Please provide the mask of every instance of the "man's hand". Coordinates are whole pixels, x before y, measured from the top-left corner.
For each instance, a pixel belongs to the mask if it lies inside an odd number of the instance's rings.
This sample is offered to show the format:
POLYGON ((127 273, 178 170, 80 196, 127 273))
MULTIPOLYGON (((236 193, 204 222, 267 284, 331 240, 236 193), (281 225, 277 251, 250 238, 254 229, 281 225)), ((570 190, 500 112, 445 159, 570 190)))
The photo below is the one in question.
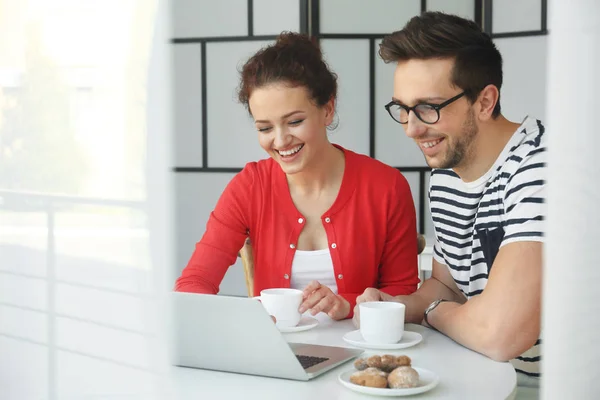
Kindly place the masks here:
POLYGON ((356 302, 357 304, 354 309, 353 324, 358 328, 360 325, 359 303, 375 301, 398 301, 396 298, 375 288, 367 288, 361 295, 357 297, 356 302))
POLYGON ((329 287, 322 285, 317 281, 312 281, 303 291, 303 296, 304 300, 300 306, 299 312, 303 314, 306 310, 310 310, 311 315, 315 315, 321 312, 327 313, 331 319, 340 320, 346 318, 350 311, 350 303, 342 297, 333 293, 329 287))

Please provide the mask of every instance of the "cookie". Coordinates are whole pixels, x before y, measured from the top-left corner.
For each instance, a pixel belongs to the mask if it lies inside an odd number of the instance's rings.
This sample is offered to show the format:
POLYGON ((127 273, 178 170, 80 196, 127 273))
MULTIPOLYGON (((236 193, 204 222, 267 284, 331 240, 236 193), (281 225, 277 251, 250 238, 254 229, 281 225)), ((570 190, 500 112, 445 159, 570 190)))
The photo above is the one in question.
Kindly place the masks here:
POLYGON ((407 366, 396 367, 387 377, 388 384, 390 388, 413 388, 419 385, 419 375, 417 371, 411 367, 407 366))
POLYGON ((409 356, 403 355, 396 357, 396 361, 397 367, 402 366, 411 366, 411 363, 412 361, 409 356))
POLYGON ((388 354, 381 356, 381 370, 382 370, 389 373, 390 372, 397 367, 396 362, 396 357, 392 355, 386 355, 388 354))
POLYGON ((377 388, 386 388, 388 385, 388 380, 387 378, 388 374, 376 368, 370 367, 362 371, 358 371, 353 373, 350 377, 350 382, 357 385, 370 387, 377 388))
POLYGON ((354 362, 354 366, 357 370, 361 371, 366 369, 369 367, 366 359, 360 358, 354 362))
POLYGON ((376 368, 381 369, 382 364, 381 359, 382 358, 378 355, 374 355, 370 357, 366 359, 366 360, 368 367, 376 368))
POLYGON ((387 354, 380 356, 373 356, 366 359, 361 359, 356 361, 354 365, 356 369, 361 370, 371 367, 377 368, 385 372, 390 372, 396 368, 400 366, 411 366, 411 359, 407 356, 404 355, 398 356, 387 354))

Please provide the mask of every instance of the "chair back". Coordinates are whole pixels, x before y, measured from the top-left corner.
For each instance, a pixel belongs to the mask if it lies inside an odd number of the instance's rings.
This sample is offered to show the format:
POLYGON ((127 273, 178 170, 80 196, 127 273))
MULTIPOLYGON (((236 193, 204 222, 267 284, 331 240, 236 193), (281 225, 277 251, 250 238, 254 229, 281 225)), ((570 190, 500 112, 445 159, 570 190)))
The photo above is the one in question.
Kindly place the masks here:
POLYGON ((244 245, 240 251, 239 255, 241 259, 244 271, 245 278, 248 297, 253 297, 254 295, 253 291, 254 285, 254 262, 252 248, 249 237, 247 238, 244 245))
POLYGON ((424 235, 420 234, 417 235, 418 247, 418 255, 420 255, 423 251, 426 246, 426 239, 424 235))

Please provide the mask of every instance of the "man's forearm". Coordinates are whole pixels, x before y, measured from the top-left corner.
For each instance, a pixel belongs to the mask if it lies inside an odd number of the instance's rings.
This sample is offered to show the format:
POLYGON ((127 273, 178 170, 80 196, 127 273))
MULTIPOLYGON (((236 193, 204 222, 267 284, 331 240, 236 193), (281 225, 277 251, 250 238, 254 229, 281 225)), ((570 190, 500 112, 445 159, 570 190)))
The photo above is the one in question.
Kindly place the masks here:
POLYGON ((490 341, 491 335, 490 328, 485 320, 475 320, 471 309, 469 313, 467 308, 473 308, 466 305, 461 306, 460 304, 453 302, 444 302, 428 315, 428 321, 431 326, 460 344, 494 359, 496 358, 491 351, 490 341))
POLYGON ((406 305, 405 316, 405 323, 413 323, 420 324, 423 316, 423 313, 426 308, 428 304, 421 297, 417 292, 410 295, 400 295, 395 297, 394 299, 406 305))
POLYGON ((499 361, 509 360, 521 354, 533 346, 539 337, 541 322, 541 290, 542 244, 538 242, 514 242, 501 247, 496 257, 490 274, 484 292, 471 298, 463 305, 444 301, 427 316, 430 325, 466 347, 499 361))
POLYGON ((468 304, 461 305, 454 302, 443 302, 432 312, 428 316, 428 321, 431 326, 460 344, 464 346, 487 356, 497 361, 506 361, 519 355, 532 345, 539 332, 526 332, 532 328, 522 326, 522 332, 514 333, 509 324, 499 325, 494 315, 481 309, 480 299, 475 298, 470 300, 468 304), (522 335, 532 338, 530 343, 523 345, 522 335))
POLYGON ((464 297, 462 299, 445 285, 436 279, 434 277, 426 280, 416 292, 410 295, 406 295, 396 296, 395 299, 405 304, 406 308, 405 321, 408 323, 414 323, 419 324, 422 322, 425 309, 435 300, 440 298, 460 303, 464 303, 464 297))

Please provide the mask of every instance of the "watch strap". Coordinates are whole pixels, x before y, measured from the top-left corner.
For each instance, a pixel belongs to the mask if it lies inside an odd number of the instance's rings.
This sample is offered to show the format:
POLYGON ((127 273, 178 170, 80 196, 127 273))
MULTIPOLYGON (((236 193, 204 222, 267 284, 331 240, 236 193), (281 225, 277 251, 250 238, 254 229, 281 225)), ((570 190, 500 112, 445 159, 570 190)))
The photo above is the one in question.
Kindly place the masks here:
POLYGON ((427 307, 427 308, 424 313, 424 320, 429 326, 433 326, 429 323, 428 318, 428 314, 434 310, 437 306, 443 302, 449 301, 445 299, 438 299, 434 301, 427 307))

